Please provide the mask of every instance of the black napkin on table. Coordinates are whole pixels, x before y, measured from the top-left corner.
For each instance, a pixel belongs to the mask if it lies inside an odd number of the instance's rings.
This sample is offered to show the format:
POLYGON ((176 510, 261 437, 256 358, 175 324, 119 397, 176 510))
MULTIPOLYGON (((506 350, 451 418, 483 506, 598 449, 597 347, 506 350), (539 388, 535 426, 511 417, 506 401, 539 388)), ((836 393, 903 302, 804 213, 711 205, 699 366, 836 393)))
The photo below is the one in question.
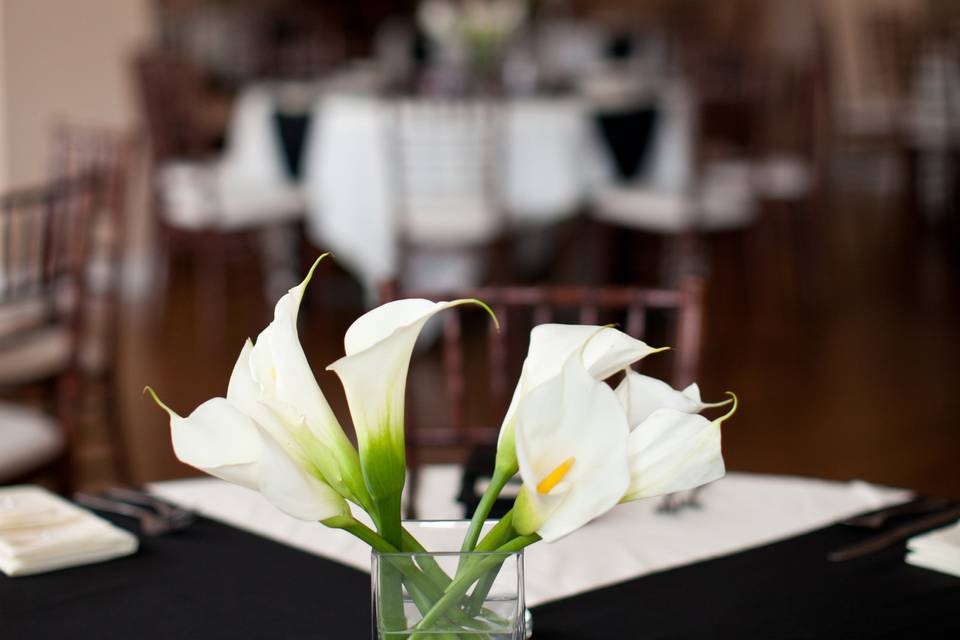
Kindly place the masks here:
POLYGON ((618 178, 622 181, 626 182, 641 174, 648 155, 657 119, 657 109, 651 106, 639 106, 623 110, 596 113, 594 117, 602 138, 613 158, 618 178))
POLYGON ((311 122, 311 117, 309 113, 286 113, 278 111, 273 114, 274 125, 280 140, 284 163, 289 175, 295 180, 299 180, 301 176, 305 142, 311 122))
MULTIPOLYGON (((496 448, 492 446, 480 446, 472 450, 465 464, 461 482, 461 488, 457 501, 464 505, 466 519, 472 518, 479 504, 483 493, 477 491, 477 486, 481 481, 491 479, 495 464, 496 448)), ((489 518, 498 519, 513 507, 514 497, 501 497, 496 500, 491 510, 489 518)))

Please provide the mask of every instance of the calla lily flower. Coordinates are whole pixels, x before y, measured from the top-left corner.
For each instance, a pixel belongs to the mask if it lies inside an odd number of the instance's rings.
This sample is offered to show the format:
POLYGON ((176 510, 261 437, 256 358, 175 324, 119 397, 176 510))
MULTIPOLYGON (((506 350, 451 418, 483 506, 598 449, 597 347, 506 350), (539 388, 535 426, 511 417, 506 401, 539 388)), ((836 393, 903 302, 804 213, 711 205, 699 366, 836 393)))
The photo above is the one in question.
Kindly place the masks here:
POLYGON ((300 343, 297 328, 298 311, 307 285, 324 254, 316 261, 303 282, 289 290, 276 304, 273 320, 259 335, 249 350, 245 349, 232 377, 227 398, 253 417, 289 450, 295 448, 318 469, 325 481, 350 500, 366 508, 370 506, 367 492, 363 483, 358 454, 343 430, 321 391, 300 343))
POLYGON ((375 502, 396 498, 398 505, 405 478, 404 415, 404 400, 407 374, 413 349, 420 332, 428 320, 441 311, 456 306, 469 303, 478 304, 490 311, 482 302, 466 299, 444 302, 434 302, 423 299, 408 299, 394 301, 373 309, 356 320, 346 332, 344 342, 346 355, 327 367, 338 375, 344 388, 358 441, 361 464, 366 485, 375 502))
POLYGON ((732 415, 736 408, 735 403, 733 409, 727 414, 712 421, 700 416, 667 409, 659 409, 631 432, 628 442, 630 473, 630 485, 621 501, 625 502, 657 496, 691 489, 722 478, 726 472, 721 452, 720 424, 732 415))
MULTIPOLYGON (((155 402, 169 413, 173 448, 179 460, 211 475, 261 493, 278 508, 294 517, 305 520, 321 521, 350 516, 349 508, 343 498, 320 477, 320 473, 305 460, 296 458, 261 425, 252 417, 225 398, 214 398, 203 403, 184 419, 160 401, 152 389, 148 388, 155 402)), ((249 352, 249 344, 243 350, 249 352)))
POLYGON ((654 348, 614 328, 584 325, 542 324, 531 330, 528 352, 522 368, 520 377, 501 427, 498 442, 496 467, 509 476, 516 472, 517 464, 514 441, 514 418, 519 404, 523 398, 535 388, 558 375, 571 355, 581 350, 583 365, 594 380, 602 381, 633 363, 667 348, 654 348))
POLYGON ((725 470, 721 449, 721 424, 737 410, 736 396, 719 403, 704 403, 700 398, 699 388, 694 384, 679 392, 661 381, 629 370, 615 392, 626 412, 631 429, 628 441, 630 485, 622 500, 623 502, 688 490, 723 477, 725 470), (731 412, 712 421, 696 414, 706 408, 723 406, 732 403, 731 412))
POLYGON ((595 377, 585 364, 586 348, 568 356, 560 374, 532 389, 521 401, 517 410, 515 435, 517 459, 523 484, 513 510, 513 526, 522 535, 537 533, 545 540, 552 541, 563 537, 616 505, 628 489, 630 478, 627 454, 629 428, 624 410, 610 386, 595 377))

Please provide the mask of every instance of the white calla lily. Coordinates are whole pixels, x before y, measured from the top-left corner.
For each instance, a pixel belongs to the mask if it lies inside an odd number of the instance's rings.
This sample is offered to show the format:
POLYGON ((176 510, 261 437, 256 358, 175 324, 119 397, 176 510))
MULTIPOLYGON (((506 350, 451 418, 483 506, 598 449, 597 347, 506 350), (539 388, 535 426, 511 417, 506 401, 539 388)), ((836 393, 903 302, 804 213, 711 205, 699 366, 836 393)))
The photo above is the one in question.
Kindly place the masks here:
POLYGON ((721 424, 734 414, 737 408, 737 397, 730 393, 733 406, 727 414, 711 421, 701 416, 670 408, 656 409, 631 431, 628 441, 630 477, 629 487, 622 498, 623 502, 652 497, 691 489, 723 477, 725 470, 721 449, 721 424))
POLYGON ((350 512, 345 500, 319 477, 319 473, 302 460, 294 459, 269 433, 250 416, 224 398, 214 398, 203 403, 184 419, 163 404, 152 390, 148 388, 155 401, 169 413, 173 448, 179 460, 213 476, 260 492, 278 508, 298 519, 325 521, 349 516, 350 512))
POLYGON ((591 377, 598 381, 602 381, 633 363, 667 348, 655 348, 620 331, 611 327, 583 325, 544 324, 535 327, 531 332, 528 352, 523 364, 520 377, 502 424, 498 440, 497 459, 497 468, 510 475, 516 472, 517 464, 514 442, 514 418, 520 401, 535 388, 558 375, 571 355, 582 349, 582 362, 591 377))
POLYGON ((559 375, 531 390, 521 401, 517 409, 515 437, 519 468, 523 484, 513 510, 513 526, 521 534, 537 533, 546 541, 559 539, 615 506, 627 490, 630 479, 626 446, 629 430, 624 410, 610 386, 597 379, 585 365, 586 349, 569 355, 559 375))
POLYGON ((482 302, 466 299, 447 302, 434 302, 423 299, 406 299, 387 303, 364 314, 349 327, 344 339, 346 355, 327 367, 338 375, 344 388, 358 441, 362 472, 368 490, 376 503, 391 502, 399 509, 399 498, 405 479, 404 402, 407 374, 410 360, 417 337, 427 321, 442 310, 468 303, 478 304, 489 310, 482 302))
POLYGON ((362 478, 358 456, 322 393, 300 344, 297 327, 299 308, 307 285, 324 254, 314 264, 303 282, 289 290, 276 304, 273 321, 258 335, 255 345, 241 353, 242 367, 239 361, 231 380, 228 398, 256 418, 288 452, 294 445, 319 470, 326 482, 347 498, 364 507, 370 506, 362 478))
POLYGON ((704 403, 701 398, 699 387, 695 382, 681 391, 673 388, 662 380, 627 369, 624 378, 616 388, 617 395, 627 412, 628 421, 632 428, 637 426, 651 415, 656 410, 665 408, 689 414, 699 413, 705 409, 722 406, 731 403, 731 399, 716 403, 704 403))

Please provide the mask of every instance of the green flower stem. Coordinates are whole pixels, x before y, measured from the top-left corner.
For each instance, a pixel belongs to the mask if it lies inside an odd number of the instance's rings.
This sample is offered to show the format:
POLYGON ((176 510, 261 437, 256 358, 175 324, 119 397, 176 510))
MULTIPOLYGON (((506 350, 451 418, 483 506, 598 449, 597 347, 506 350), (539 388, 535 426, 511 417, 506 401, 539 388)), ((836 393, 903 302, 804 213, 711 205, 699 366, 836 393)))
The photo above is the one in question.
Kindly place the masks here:
POLYGON ((498 522, 484 537, 476 546, 475 551, 491 551, 501 546, 517 535, 512 525, 512 508, 498 522))
MULTIPOLYGON (((541 539, 536 533, 524 536, 520 536, 496 549, 496 553, 474 563, 464 569, 463 573, 456 578, 448 587, 443 595, 417 625, 415 631, 427 631, 439 621, 450 608, 459 603, 472 584, 488 570, 496 566, 503 561, 499 553, 512 553, 520 550, 541 539)), ((422 634, 414 633, 410 640, 416 640, 422 634)))
MULTIPOLYGON (((381 601, 380 609, 385 626, 389 631, 401 631, 407 629, 407 624, 403 608, 403 596, 402 575, 395 566, 390 565, 381 567, 379 577, 381 601)), ((400 506, 400 494, 393 494, 374 498, 378 519, 379 534, 395 551, 399 549, 401 541, 400 506)))
MULTIPOLYGON (((408 559, 389 562, 402 573, 414 602, 424 616, 444 594, 444 588, 452 581, 439 569, 446 581, 440 586, 424 572, 421 572, 413 561, 408 559)), ((397 553, 399 550, 370 528, 350 516, 342 518, 334 518, 323 522, 328 526, 342 529, 350 533, 381 553, 397 553)), ((482 630, 482 622, 478 622, 458 611, 452 617, 453 623, 482 630)), ((456 635, 440 635, 436 640, 456 640, 456 635)), ((423 548, 417 541, 416 545, 422 552, 423 548)), ((481 634, 477 640, 483 640, 486 636, 481 634)), ((415 542, 408 532, 407 537, 415 542)), ((427 556, 418 559, 422 562, 427 556)), ((429 558, 432 563, 436 561, 429 558)))
MULTIPOLYGON (((414 584, 408 583, 407 588, 415 604, 422 615, 426 614, 432 606, 436 599, 430 597, 414 584)), ((437 635, 437 640, 460 640, 456 634, 445 634, 437 635)))
POLYGON ((377 522, 380 535, 398 550, 402 547, 401 507, 400 494, 393 494, 374 499, 378 517, 377 522))
POLYGON ((483 525, 501 491, 513 475, 506 473, 501 468, 495 468, 491 482, 484 493, 472 518, 461 548, 461 552, 469 552, 475 549, 483 525))
MULTIPOLYGON (((418 556, 418 563, 423 570, 440 589, 442 591, 451 581, 451 579, 433 557, 429 555, 418 556)), ((401 551, 426 554, 429 553, 418 540, 404 528, 401 528, 401 551)))
MULTIPOLYGON (((406 630, 407 624, 403 610, 402 595, 402 577, 395 567, 384 567, 381 571, 381 587, 380 592, 383 597, 384 602, 381 608, 385 624, 389 630, 406 630)), ((352 517, 347 516, 323 521, 327 526, 343 529, 382 553, 395 553, 399 550, 383 537, 352 517)))
MULTIPOLYGON (((501 546, 517 535, 512 525, 512 510, 506 513, 497 524, 484 538, 477 546, 477 551, 487 551, 501 546)), ((483 609, 483 605, 502 567, 502 562, 489 570, 479 579, 476 587, 471 595, 468 610, 469 615, 475 616, 480 614, 483 609)))
MULTIPOLYGON (((382 537, 364 524, 354 519, 350 518, 351 522, 343 526, 338 526, 335 528, 340 528, 350 533, 381 553, 394 553, 399 550, 382 537)), ((336 525, 327 525, 331 527, 336 525)))

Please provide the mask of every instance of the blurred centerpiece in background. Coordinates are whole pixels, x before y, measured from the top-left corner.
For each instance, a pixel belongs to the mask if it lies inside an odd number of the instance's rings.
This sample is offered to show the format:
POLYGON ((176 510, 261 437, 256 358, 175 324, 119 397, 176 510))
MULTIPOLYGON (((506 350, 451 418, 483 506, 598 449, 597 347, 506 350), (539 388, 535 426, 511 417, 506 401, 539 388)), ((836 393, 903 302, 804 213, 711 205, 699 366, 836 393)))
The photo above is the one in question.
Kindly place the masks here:
POLYGON ((436 75, 457 74, 467 79, 466 84, 482 90, 493 87, 502 66, 507 46, 514 35, 522 26, 527 13, 526 0, 423 0, 417 10, 417 23, 437 50, 436 75))

